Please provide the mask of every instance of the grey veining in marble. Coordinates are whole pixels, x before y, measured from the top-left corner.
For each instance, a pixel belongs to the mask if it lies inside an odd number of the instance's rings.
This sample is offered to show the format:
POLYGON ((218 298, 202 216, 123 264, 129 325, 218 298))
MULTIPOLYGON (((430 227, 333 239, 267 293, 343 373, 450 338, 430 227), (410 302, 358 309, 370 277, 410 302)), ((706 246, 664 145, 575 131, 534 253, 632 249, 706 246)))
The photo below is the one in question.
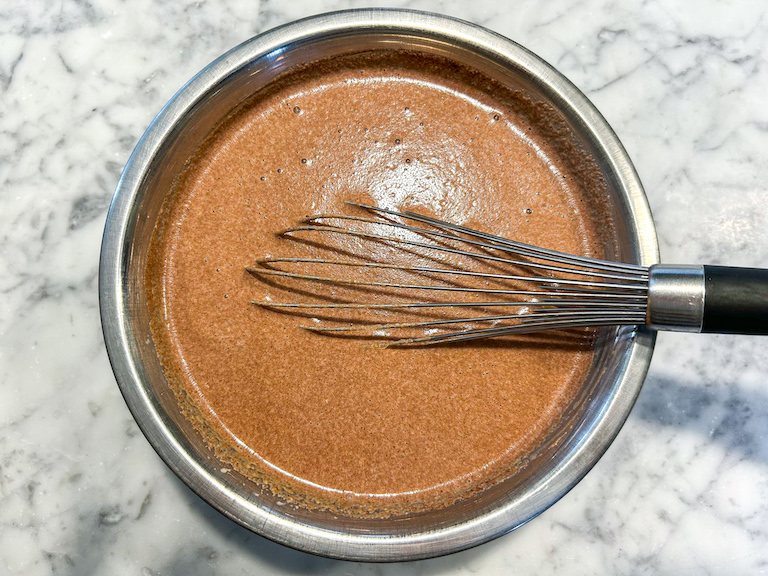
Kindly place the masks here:
MULTIPOLYGON (((48 575, 359 574, 755 574, 768 572, 768 355, 765 338, 663 334, 639 402, 615 443, 587 478, 550 510, 518 531, 479 548, 444 558, 402 565, 362 565, 317 558, 278 546, 246 531, 215 512, 179 482, 154 453, 131 418, 113 380, 100 332, 96 286, 99 248, 107 206, 124 162, 154 114, 185 81, 222 52, 262 30, 317 12, 370 5, 365 2, 334 0, 231 0, 153 2, 149 0, 9 0, 0 6, 0 574, 48 575)), ((593 100, 619 134, 643 179, 657 224, 663 259, 669 262, 732 264, 768 267, 768 4, 759 2, 567 0, 513 2, 416 0, 384 3, 447 13, 487 26, 527 46, 561 70, 593 100)))

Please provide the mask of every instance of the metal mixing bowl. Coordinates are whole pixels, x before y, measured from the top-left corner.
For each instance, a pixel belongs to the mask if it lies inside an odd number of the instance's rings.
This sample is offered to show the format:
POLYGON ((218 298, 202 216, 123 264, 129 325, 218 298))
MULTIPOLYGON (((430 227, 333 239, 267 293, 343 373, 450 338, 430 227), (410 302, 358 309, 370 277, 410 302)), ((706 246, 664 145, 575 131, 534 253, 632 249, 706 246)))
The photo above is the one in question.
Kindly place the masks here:
POLYGON ((257 36, 220 57, 186 84, 161 111, 144 134, 125 167, 108 214, 101 253, 99 291, 102 323, 107 349, 120 390, 143 433, 171 469, 198 495, 230 518, 257 533, 297 549, 337 558, 376 561, 419 559, 461 550, 487 541, 522 525, 552 505, 582 478, 609 446, 627 417, 645 378, 654 343, 654 335, 643 329, 605 329, 600 334, 592 370, 579 395, 548 440, 517 475, 475 496, 442 509, 394 519, 359 519, 334 516, 330 513, 280 506, 276 498, 239 473, 226 469, 180 412, 178 404, 165 379, 153 345, 143 279, 150 238, 171 182, 207 134, 240 103, 291 66, 345 53, 382 48, 398 48, 444 56, 475 69, 558 110, 569 127, 572 138, 593 155, 604 176, 614 212, 617 258, 649 266, 659 260, 655 230, 642 186, 620 142, 597 110, 571 83, 543 61, 519 45, 482 28, 443 16, 400 10, 361 10, 326 14, 296 22, 257 36))

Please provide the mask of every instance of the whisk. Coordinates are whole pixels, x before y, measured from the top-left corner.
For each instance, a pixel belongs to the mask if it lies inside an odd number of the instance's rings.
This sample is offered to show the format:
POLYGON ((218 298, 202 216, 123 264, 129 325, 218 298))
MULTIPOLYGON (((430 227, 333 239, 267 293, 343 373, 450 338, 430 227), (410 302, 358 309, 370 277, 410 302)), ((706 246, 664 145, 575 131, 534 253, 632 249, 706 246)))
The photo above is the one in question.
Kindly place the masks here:
POLYGON ((384 346, 426 345, 545 331, 620 325, 644 325, 653 330, 753 334, 768 334, 768 269, 714 266, 662 265, 643 266, 584 257, 532 246, 420 214, 349 202, 367 215, 318 214, 278 233, 337 253, 332 257, 264 257, 246 270, 265 281, 272 279, 357 290, 369 299, 338 297, 332 288, 328 295, 303 285, 290 293, 308 295, 312 301, 253 301, 253 305, 311 316, 313 322, 305 329, 334 336, 364 334, 376 338, 388 338, 384 346), (348 245, 338 248, 328 239, 339 234, 355 247, 372 242, 381 247, 374 256, 351 253, 348 245), (395 321, 381 321, 389 314, 410 314, 418 317, 395 321))

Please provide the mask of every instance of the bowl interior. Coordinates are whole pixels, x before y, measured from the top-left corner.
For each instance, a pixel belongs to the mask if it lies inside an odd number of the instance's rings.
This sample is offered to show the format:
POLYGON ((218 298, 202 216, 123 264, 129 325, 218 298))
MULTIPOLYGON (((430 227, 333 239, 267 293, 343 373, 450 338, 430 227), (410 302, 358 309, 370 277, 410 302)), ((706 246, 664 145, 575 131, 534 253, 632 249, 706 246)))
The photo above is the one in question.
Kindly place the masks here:
POLYGON ((143 431, 162 457, 191 488, 225 514, 258 533, 302 550, 348 559, 401 560, 431 556, 472 546, 511 530, 542 512, 576 483, 596 461, 619 430, 641 386, 654 342, 651 333, 630 328, 602 330, 592 370, 580 393, 549 438, 517 475, 473 497, 443 509, 390 519, 360 519, 286 506, 246 477, 226 468, 212 453, 201 436, 182 415, 155 353, 146 301, 144 274, 150 238, 173 180, 202 141, 231 111, 276 77, 296 65, 346 53, 380 49, 405 49, 448 58, 481 72, 536 101, 547 103, 559 116, 574 142, 588 152, 602 171, 613 212, 616 259, 649 265, 657 260, 655 235, 639 181, 613 133, 580 93, 544 63, 517 45, 475 27, 431 16, 428 25, 415 15, 376 25, 382 16, 367 13, 350 26, 350 21, 301 23, 253 40, 213 63, 192 81, 163 110, 139 144, 118 187, 105 234, 100 287, 105 337, 121 390, 143 431))

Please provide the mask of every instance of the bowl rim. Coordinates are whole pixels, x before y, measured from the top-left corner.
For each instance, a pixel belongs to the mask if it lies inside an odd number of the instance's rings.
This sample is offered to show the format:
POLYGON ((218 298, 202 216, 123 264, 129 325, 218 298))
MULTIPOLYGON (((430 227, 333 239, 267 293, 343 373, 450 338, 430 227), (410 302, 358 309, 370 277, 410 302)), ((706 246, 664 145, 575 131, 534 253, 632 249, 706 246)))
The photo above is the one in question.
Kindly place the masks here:
POLYGON ((601 114, 575 86, 541 58, 507 38, 472 23, 433 13, 395 9, 360 9, 319 14, 275 28, 250 39, 220 56, 186 83, 159 112, 136 145, 119 180, 106 219, 99 264, 99 304, 105 344, 117 383, 133 417, 156 452, 185 484, 216 509, 248 529, 284 545, 323 556, 349 560, 378 561, 400 561, 426 558, 463 550, 491 540, 526 523, 560 499, 594 466, 618 433, 637 398, 650 363, 656 334, 641 327, 635 334, 617 392, 604 409, 602 418, 572 459, 578 463, 567 470, 560 468, 547 481, 547 496, 538 495, 522 513, 507 505, 472 521, 419 534, 402 536, 343 534, 300 523, 290 523, 262 509, 255 515, 252 507, 244 508, 246 500, 220 483, 186 452, 169 431, 155 403, 146 391, 130 349, 131 332, 124 316, 123 263, 130 247, 125 240, 130 224, 131 207, 137 200, 142 183, 156 153, 179 120, 218 81, 257 58, 300 41, 338 32, 378 29, 401 33, 437 36, 491 53, 524 69, 575 110, 596 138, 623 189, 635 227, 641 264, 648 266, 658 262, 658 245, 650 209, 637 174, 620 141, 601 114))

